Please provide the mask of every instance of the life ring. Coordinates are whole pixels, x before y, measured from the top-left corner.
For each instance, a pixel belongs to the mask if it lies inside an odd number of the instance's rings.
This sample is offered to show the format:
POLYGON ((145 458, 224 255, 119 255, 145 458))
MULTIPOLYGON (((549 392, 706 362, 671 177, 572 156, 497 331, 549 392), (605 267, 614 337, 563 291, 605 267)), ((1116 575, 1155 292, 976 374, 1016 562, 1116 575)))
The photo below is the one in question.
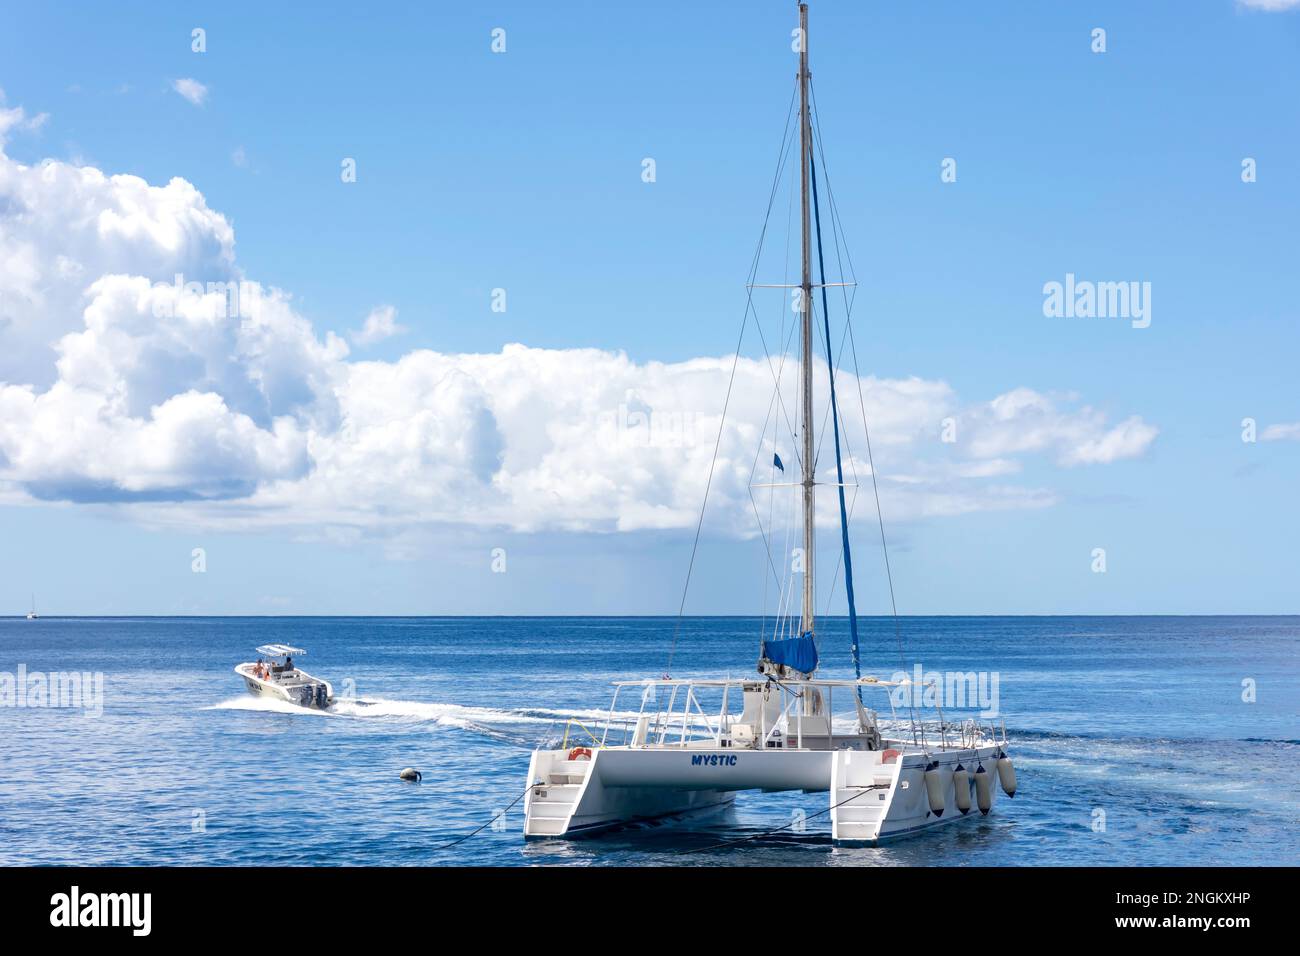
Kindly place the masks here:
POLYGON ((590 748, 578 746, 570 750, 567 756, 567 760, 571 761, 584 759, 589 761, 592 757, 592 752, 590 748))
POLYGON ((896 761, 899 756, 901 755, 899 751, 892 749, 887 749, 881 753, 881 763, 890 763, 896 761))

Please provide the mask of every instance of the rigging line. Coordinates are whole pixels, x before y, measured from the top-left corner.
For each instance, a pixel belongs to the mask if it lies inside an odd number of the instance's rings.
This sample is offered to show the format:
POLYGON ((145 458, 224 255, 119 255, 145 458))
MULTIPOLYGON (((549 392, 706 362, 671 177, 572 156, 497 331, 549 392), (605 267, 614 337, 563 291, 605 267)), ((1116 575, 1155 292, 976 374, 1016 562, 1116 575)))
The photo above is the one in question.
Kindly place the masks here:
MULTIPOLYGON (((760 234, 759 245, 751 269, 747 286, 747 308, 754 312, 756 326, 769 371, 772 376, 780 408, 795 451, 796 462, 802 465, 801 455, 798 449, 798 440, 781 392, 780 376, 772 368, 772 358, 754 302, 754 289, 753 285, 766 236, 772 208, 781 178, 793 148, 793 137, 788 141, 783 137, 782 149, 773 183, 763 227, 760 234)), ((788 136, 790 121, 789 115, 787 121, 786 136, 788 136)), ((782 328, 784 328, 784 311, 782 311, 782 328)), ((786 267, 788 271, 788 239, 787 242, 787 262, 786 267)), ((793 93, 790 108, 793 109, 793 93)))
MULTIPOLYGON (((844 237, 844 255, 848 260, 850 276, 854 282, 853 295, 856 296, 856 273, 846 236, 844 236, 842 220, 839 215, 823 146, 819 120, 814 122, 814 131, 817 142, 818 154, 822 156, 823 162, 823 177, 826 184, 829 203, 831 208, 833 224, 838 223, 838 233, 844 237)), ((809 83, 814 115, 818 114, 817 109, 815 85, 810 76, 809 83)), ((842 291, 847 298, 849 292, 849 288, 845 287, 842 291)), ((841 277, 844 271, 841 265, 841 277)))
MULTIPOLYGON (((828 366, 833 365, 836 375, 841 370, 848 324, 851 317, 851 307, 848 296, 848 287, 843 285, 844 273, 839 247, 839 237, 835 233, 834 222, 832 222, 836 245, 837 261, 840 267, 841 292, 845 299, 846 321, 846 331, 842 333, 840 346, 837 354, 832 350, 829 337, 829 314, 825 289, 827 280, 824 271, 824 262, 821 263, 822 271, 821 275, 823 316, 826 329, 824 335, 820 324, 813 322, 826 353, 828 366)), ((819 459, 820 452, 824 443, 826 426, 830 418, 830 409, 829 404, 819 430, 814 466, 819 459)), ((817 141, 817 154, 822 156, 823 164, 823 179, 826 180, 828 197, 833 199, 830 195, 829 179, 826 175, 825 158, 821 148, 819 121, 814 116, 813 120, 817 141)), ((815 300, 813 306, 815 315, 815 300)))
MULTIPOLYGON (((760 525, 760 532, 763 536, 765 557, 768 566, 772 572, 772 579, 780 586, 779 575, 772 560, 771 547, 767 537, 766 531, 763 527, 756 502, 751 487, 750 492, 751 503, 754 509, 756 518, 760 525)), ((759 653, 760 659, 762 655, 762 645, 766 632, 766 621, 768 605, 769 585, 768 575, 764 574, 764 582, 759 633, 760 638, 759 653)), ((774 512, 774 488, 770 491, 769 521, 770 525, 774 512)), ((775 479, 775 459, 769 469, 771 474, 770 480, 774 483, 775 479)))
MULTIPOLYGON (((780 585, 780 577, 772 559, 769 540, 761 522, 761 518, 751 489, 750 494, 751 506, 759 525, 760 533, 764 543, 768 566, 772 572, 771 579, 780 585)), ((765 628, 768 576, 764 574, 763 614, 762 627, 765 628)))
MULTIPOLYGON (((860 371, 851 321, 846 318, 851 353, 854 362, 855 376, 862 414, 869 469, 871 473, 873 493, 877 511, 883 558, 886 571, 896 643, 901 668, 906 672, 906 663, 902 645, 901 630, 892 575, 892 568, 888 552, 887 540, 878 488, 878 480, 870 438, 860 371)), ((838 211, 826 166, 819 120, 815 127, 818 150, 823 159, 823 173, 827 181, 828 200, 830 205, 833 228, 839 220, 838 211)), ((914 744, 917 733, 917 719, 914 694, 908 694, 914 744)), ((850 274, 856 283, 856 272, 846 241, 843 254, 848 261, 850 274)), ((810 79, 810 94, 816 111, 816 95, 810 79)), ((836 244, 838 257, 839 243, 837 239, 836 244)))
MULTIPOLYGON (((745 331, 750 313, 753 309, 752 290, 750 290, 747 305, 738 338, 710 468, 693 542, 692 550, 674 629, 673 639, 668 658, 666 673, 671 673, 671 667, 679 641, 685 603, 696 557, 722 436, 724 432, 727 412, 738 366, 745 331)), ((756 275, 776 193, 780 180, 782 160, 774 176, 763 224, 751 266, 750 283, 756 275)), ((779 157, 786 153, 786 142, 789 137, 790 117, 792 113, 795 95, 792 91, 779 157)), ((755 312, 755 325, 762 331, 755 312)))
MULTIPOLYGON (((842 285, 840 289, 846 312, 846 333, 852 317, 852 306, 856 299, 857 289, 857 279, 846 237, 843 232, 843 227, 829 173, 828 164, 823 146, 822 133, 816 110, 815 88, 811 90, 814 112, 814 131, 817 144, 817 154, 822 158, 822 174, 831 214, 832 232, 841 282, 845 280, 844 263, 845 256, 849 259, 849 276, 851 284, 842 285)), ((841 360, 843 352, 843 338, 841 344, 841 360)))
MULTIPOLYGON (((857 484, 861 481, 857 468, 857 460, 852 448, 847 421, 841 408, 837 406, 835 412, 839 419, 846 452, 855 484, 853 495, 849 504, 848 514, 850 525, 856 513, 856 502, 859 490, 857 484)), ((845 326, 836 363, 836 375, 842 371, 844 353, 846 349, 848 330, 851 320, 851 305, 847 300, 845 304, 846 314, 845 326)), ((828 596, 826 614, 829 615, 843 556, 843 545, 841 545, 837 557, 837 563, 831 581, 831 588, 828 596)), ((823 177, 825 177, 825 161, 823 156, 823 177)), ((841 278, 843 274, 841 265, 841 278)), ((829 195, 829 185, 827 190, 829 195)))
MULTIPOLYGON (((827 170, 827 162, 823 148, 819 120, 815 119, 815 130, 818 144, 817 153, 822 159, 822 173, 832 214, 832 231, 841 281, 845 279, 844 266, 844 255, 852 257, 843 234, 834 193, 827 170)), ((856 296, 856 275, 850 274, 854 281, 851 294, 848 285, 842 286, 841 290, 846 316, 844 329, 835 363, 836 375, 842 370, 844 353, 852 321, 852 311, 856 296)), ((847 422, 841 409, 836 409, 842 427, 845 445, 855 482, 860 478, 847 427, 847 422)), ((850 508, 850 517, 854 515, 857 494, 855 490, 854 506, 850 508)))
MULTIPOLYGON (((772 564, 769 539, 760 516, 753 492, 753 480, 762 450, 761 440, 750 471, 748 493, 768 558, 768 562, 772 569, 774 577, 779 582, 781 577, 772 564)), ((793 336, 794 328, 793 323, 785 342, 780 364, 777 371, 778 379, 783 373, 784 366, 789 349, 790 340, 793 336)), ((769 407, 761 433, 765 437, 767 426, 772 416, 772 410, 776 400, 775 392, 769 402, 769 407)), ((775 484, 775 461, 770 467, 771 483, 775 484)), ((766 575, 764 581, 764 615, 766 606, 766 575)), ((773 443, 774 449, 773 454, 776 455, 774 439, 773 443)), ((770 497, 776 492, 773 487, 770 497)), ((769 526, 772 518, 769 513, 769 526)), ((757 324, 757 314, 755 318, 757 324)))
MULTIPOLYGON (((770 544, 768 543, 767 532, 762 522, 755 499, 751 479, 751 484, 748 490, 750 499, 764 544, 764 552, 767 563, 772 572, 772 578, 779 584, 779 576, 772 561, 770 544)), ((759 652, 761 657, 762 641, 766 632, 767 605, 769 589, 769 582, 767 574, 763 574, 763 595, 760 607, 761 615, 759 632, 760 638, 760 645, 759 652)), ((775 483, 775 458, 769 467, 771 474, 769 481, 775 483)), ((762 434, 765 441, 767 421, 765 420, 762 434)), ((770 419, 773 404, 769 401, 768 418, 770 419)), ((769 524, 772 516, 770 508, 769 513, 769 524)), ((764 443, 760 440, 760 447, 764 443)))
MULTIPOLYGON (((843 236, 843 227, 829 173, 824 149, 819 118, 813 124, 818 147, 817 151, 823 160, 822 172, 832 216, 833 234, 836 241, 837 259, 840 263, 840 274, 843 279, 843 258, 847 258, 849 267, 849 274, 854 283, 854 296, 856 296, 856 272, 849 247, 845 241, 842 249, 843 257, 841 259, 841 240, 843 236)), ((850 317, 846 317, 846 332, 848 336, 855 369, 866 437, 869 446, 869 433, 867 433, 867 419, 861 384, 861 376, 857 358, 850 317)), ((814 117, 818 117, 815 86, 810 76, 810 94, 813 104, 814 117)), ((868 449, 869 465, 872 469, 873 485, 876 478, 869 447, 868 449)), ((841 290, 847 304, 850 290, 846 287, 841 290)), ((882 524, 882 544, 883 542, 883 522, 882 524)))
MULTIPOLYGON (((833 363, 836 375, 841 371, 847 336, 847 327, 841 336, 841 342, 837 353, 833 351, 827 338, 830 323, 826 321, 827 332, 823 332, 822 326, 814 321, 814 325, 817 329, 817 334, 826 352, 828 367, 833 363)), ((830 420, 830 410, 828 406, 824 413, 818 436, 816 462, 819 458, 821 448, 824 442, 826 425, 830 420)), ((822 288, 823 298, 823 308, 825 305, 825 288, 824 283, 822 288)), ((823 319, 829 316, 824 307, 823 319)), ((846 326, 849 316, 846 314, 846 326)), ((849 308, 846 303, 846 313, 849 308)))
MULTIPOLYGON (((778 608, 779 615, 778 626, 774 631, 774 640, 779 638, 783 627, 787 630, 792 630, 792 625, 788 619, 793 599, 794 589, 794 576, 792 571, 788 578, 782 580, 782 602, 778 608)), ((795 523, 795 516, 798 510, 799 504, 797 497, 791 494, 788 498, 788 513, 786 519, 786 527, 785 542, 783 552, 783 565, 785 562, 785 557, 791 553, 791 539, 795 523)))
MULTIPOLYGON (((791 322, 789 335, 786 331, 787 312, 783 295, 779 304, 780 325, 780 339, 783 344, 781 360, 778 371, 773 402, 777 399, 795 325, 791 322)), ((765 556, 775 578, 778 590, 773 630, 779 630, 785 591, 784 582, 774 564, 771 552, 771 544, 759 518, 760 531, 764 534, 765 556)), ((783 260, 783 285, 788 284, 790 277, 791 246, 793 234, 793 219, 795 192, 792 181, 788 193, 785 253, 783 260)), ((768 491, 769 503, 768 526, 774 530, 776 488, 775 483, 775 456, 769 468, 769 481, 773 486, 768 491)), ((762 657, 762 641, 766 636, 766 623, 768 592, 768 582, 765 574, 759 656, 762 657)), ((773 456, 777 454, 777 424, 773 423, 773 456)), ((792 89, 789 122, 793 112, 793 104, 798 88, 797 83, 792 89)), ((758 519, 757 506, 751 487, 749 494, 758 519)), ((782 413, 789 427, 789 417, 783 406, 782 413)), ((792 440, 791 447, 797 449, 799 443, 792 440)), ((787 526, 786 544, 788 548, 789 530, 787 526)), ((768 414, 770 418, 772 405, 770 401, 768 414)), ((766 434, 766 421, 762 432, 766 434)), ((798 463, 797 452, 794 459, 798 463)))
MULTIPOLYGON (((854 478, 853 493, 848 505, 848 515, 850 526, 856 513, 856 501, 859 494, 859 485, 855 459, 847 436, 848 424, 841 410, 837 408, 836 412, 839 417, 845 444, 846 452, 854 478)), ((831 589, 827 599, 825 615, 829 616, 838 577, 843 557, 843 543, 838 552, 836 565, 831 580, 831 589)))
MULTIPOLYGON (((849 340, 863 419, 864 435, 868 457, 868 466, 871 474, 873 495, 876 504, 883 558, 885 567, 897 648, 901 668, 906 671, 906 664, 901 635, 901 626, 897 609, 896 597, 884 523, 878 488, 878 479, 870 437, 860 370, 856 350, 855 338, 849 323, 849 340)), ((916 744, 917 726, 917 718, 914 694, 909 693, 908 698, 914 742, 916 744)))
MULTIPOLYGON (((721 842, 716 844, 679 851, 675 855, 688 855, 745 843, 788 830, 801 822, 800 820, 795 820, 788 824, 745 837, 721 842)), ((871 791, 882 789, 889 789, 890 784, 873 784, 860 788, 848 798, 814 813, 805 815, 802 822, 824 815, 858 798, 871 791)))
MULTIPOLYGON (((793 573, 788 580, 791 587, 787 588, 787 578, 779 578, 780 589, 774 622, 773 639, 779 639, 785 625, 786 610, 790 596, 793 594, 793 573)), ((787 517, 783 557, 790 552, 790 539, 794 522, 794 512, 798 501, 794 495, 789 497, 791 514, 787 517)))
MULTIPOLYGON (((749 290, 749 310, 754 311, 756 328, 765 354, 769 371, 773 378, 775 394, 793 444, 796 463, 802 464, 802 458, 798 448, 798 442, 794 427, 790 420, 789 413, 780 390, 780 376, 777 370, 772 369, 772 360, 760 322, 757 316, 757 311, 753 309, 753 291, 749 290)), ((783 368, 785 354, 783 351, 782 366, 783 368)))
MULTIPOLYGON (((833 602, 835 590, 843 559, 843 548, 842 543, 837 553, 837 562, 831 578, 831 587, 826 602, 824 616, 830 616, 830 609, 833 602)), ((848 513, 849 523, 851 524, 855 513, 858 490, 856 486, 849 502, 848 513)))
POLYGON ((767 344, 766 337, 764 333, 753 302, 753 294, 752 289, 748 292, 749 298, 748 309, 754 313, 756 326, 764 353, 769 372, 772 377, 774 393, 773 400, 778 403, 793 445, 795 449, 795 456, 796 462, 801 462, 801 457, 797 447, 798 443, 795 437, 795 431, 781 393, 781 380, 786 356, 788 352, 788 345, 789 337, 787 337, 780 366, 774 370, 772 366, 772 356, 767 344))
MULTIPOLYGON (((748 490, 751 503, 764 545, 765 557, 778 588, 778 616, 780 611, 780 594, 783 589, 783 583, 772 559, 770 538, 759 513, 752 483, 753 474, 757 466, 757 455, 751 473, 751 482, 748 490)), ((769 481, 772 486, 769 490, 769 510, 767 527, 774 527, 776 440, 777 425, 773 424, 773 458, 769 466, 769 481)), ((761 606, 760 639, 759 653, 761 658, 762 651, 761 642, 766 633, 766 624, 768 593, 768 579, 765 573, 763 597, 761 606)), ((770 400, 767 414, 762 431, 763 438, 766 439, 766 429, 771 417, 776 394, 770 400)), ((783 370, 786 355, 783 351, 780 369, 783 370)), ((759 444, 761 454, 762 441, 759 444)), ((785 345, 788 351, 788 340, 785 345)))
MULTIPOLYGON (((772 544, 759 514, 752 486, 749 490, 750 497, 764 542, 765 555, 778 589, 778 598, 776 612, 778 620, 781 612, 782 600, 781 596, 784 592, 784 584, 772 558, 772 544)), ((774 530, 775 503, 776 491, 775 484, 777 423, 773 423, 773 458, 769 466, 769 481, 772 486, 769 490, 769 509, 767 526, 774 530)), ((793 335, 795 325, 791 324, 789 335, 784 337, 782 357, 778 372, 778 379, 782 376, 785 363, 788 356, 789 342, 793 335)), ((764 591, 762 608, 763 620, 760 634, 765 637, 768 593, 767 575, 764 575, 764 591)), ((770 420, 773 404, 776 398, 775 393, 769 403, 768 417, 770 420)), ((784 330, 784 310, 782 309, 782 329, 784 330)), ((765 422, 762 434, 766 435, 767 422, 765 422)), ((762 647, 760 639, 759 653, 762 657, 762 647)))
POLYGON ((501 818, 528 793, 530 789, 541 784, 541 780, 531 783, 507 806, 485 823, 469 833, 449 843, 432 848, 435 851, 449 849, 466 841, 491 825, 501 818))
MULTIPOLYGON (((777 369, 778 380, 782 377, 785 363, 788 356, 790 341, 793 337, 794 328, 793 325, 785 340, 780 362, 777 369)), ((766 430, 772 419, 772 412, 777 400, 777 393, 774 389, 760 434, 765 441, 766 437, 766 430)), ((762 453, 762 439, 758 446, 751 467, 749 478, 751 485, 762 453)), ((773 453, 777 454, 774 426, 773 453)), ((756 313, 754 320, 758 321, 756 313)))
POLYGON ((718 430, 702 503, 695 532, 691 554, 674 630, 673 640, 668 658, 666 673, 670 673, 678 644, 686 599, 697 553, 709 495, 716 466, 721 441, 725 428, 726 417, 737 371, 744 334, 750 312, 747 307, 738 338, 718 430))
MULTIPOLYGON (((825 278, 823 274, 822 281, 822 290, 823 306, 822 315, 826 329, 824 333, 821 323, 813 322, 818 338, 824 349, 829 370, 833 364, 836 375, 841 369, 845 343, 846 333, 842 333, 841 342, 838 353, 833 351, 828 338, 829 332, 828 310, 826 306, 825 278)), ((814 467, 820 458, 820 453, 824 444, 826 427, 831 419, 831 414, 829 404, 823 414, 823 419, 819 429, 816 445, 816 452, 814 458, 814 467)), ((818 313, 814 305, 814 317, 818 313)), ((846 314, 848 310, 846 305, 846 314)))
MULTIPOLYGON (((891 610, 895 625, 895 633, 898 645, 900 664, 906 670, 906 663, 903 654, 891 565, 888 554, 887 538, 884 525, 878 489, 877 471, 874 465, 874 458, 865 411, 865 401, 861 385, 860 373, 856 375, 858 382, 858 390, 864 423, 864 433, 868 458, 868 465, 871 475, 873 493, 877 509, 879 527, 891 603, 891 610)), ((856 372, 858 371, 855 340, 850 328, 849 339, 856 372)))
MULTIPOLYGON (((844 261, 847 257, 852 286, 843 286, 841 290, 846 312, 846 331, 851 334, 852 320, 852 308, 856 301, 857 289, 857 276, 850 249, 847 242, 823 146, 822 133, 817 108, 815 87, 810 79, 810 91, 813 102, 814 115, 818 117, 814 126, 818 150, 823 162, 823 173, 831 214, 832 231, 841 280, 844 278, 844 261)), ((859 379, 859 390, 861 385, 860 372, 855 363, 855 372, 859 379)), ((856 465, 854 465, 854 473, 856 478, 856 465)), ((866 419, 864 409, 864 429, 866 419)))
MULTIPOLYGON (((833 353, 829 339, 829 312, 826 300, 824 262, 821 257, 821 239, 819 213, 818 209, 819 262, 822 272, 821 278, 825 334, 818 324, 818 332, 827 356, 828 370, 833 366, 833 376, 841 371, 846 342, 847 327, 851 318, 851 305, 846 288, 841 288, 845 299, 846 325, 837 354, 833 353)), ((844 426, 844 439, 855 481, 858 477, 851 446, 848 441, 847 426, 842 413, 834 402, 828 404, 818 436, 818 460, 825 437, 825 429, 833 411, 839 425, 844 426)), ((831 577, 831 583, 826 602, 826 615, 829 616, 841 567, 845 560, 846 542, 842 541, 837 553, 837 562, 831 577)), ((837 262, 840 267, 841 284, 844 278, 843 263, 839 247, 840 239, 832 219, 833 233, 836 244, 837 262)), ((855 488, 847 516, 850 522, 856 510, 857 489, 855 488)), ((819 121, 814 115, 813 122, 816 128, 818 144, 817 153, 821 154, 819 121)), ((825 179, 825 158, 823 154, 823 178, 825 179)), ((840 481, 842 495, 843 478, 841 467, 840 481)), ((837 468, 840 467, 837 446, 837 468)), ((851 581, 846 590, 851 590, 851 581)), ((827 179, 827 189, 829 194, 829 183, 827 179)))
MULTIPOLYGON (((821 325, 815 322, 818 337, 826 351, 828 368, 832 365, 831 359, 834 358, 834 373, 838 375, 842 368, 842 363, 847 337, 847 327, 841 338, 841 342, 838 353, 833 353, 827 338, 830 323, 826 320, 827 332, 823 332, 821 325)), ((830 409, 829 404, 824 412, 817 440, 817 452, 814 460, 814 464, 819 460, 820 452, 824 442, 826 426, 830 420, 830 409)), ((822 287, 823 301, 825 298, 825 286, 822 287)), ((828 311, 823 314, 824 321, 828 315, 828 311)), ((839 414, 839 420, 843 424, 843 417, 839 414)), ((846 449, 848 447, 847 436, 845 436, 846 449)), ((848 448, 850 455, 852 448, 848 448)))
MULTIPOLYGON (((786 311, 783 296, 778 310, 780 317, 779 334, 783 347, 773 399, 769 402, 768 419, 771 418, 773 404, 776 400, 795 325, 791 322, 790 333, 786 333, 786 311)), ((784 585, 772 559, 771 544, 758 513, 758 508, 751 486, 750 496, 764 541, 765 556, 774 576, 778 590, 776 617, 778 624, 783 602, 784 585)), ((783 277, 783 284, 788 284, 790 276, 790 256, 793 231, 793 218, 795 189, 791 183, 787 208, 787 223, 783 277)), ((762 643, 766 635, 766 620, 768 605, 768 580, 765 574, 760 635, 759 657, 762 657, 762 643)), ((769 488, 768 527, 774 528, 776 488, 769 488)), ((775 456, 769 468, 769 481, 775 486, 775 456)), ((777 424, 773 422, 773 456, 777 454, 777 424)), ((791 113, 797 87, 792 90, 791 113)), ((762 434, 766 435, 767 419, 762 434)), ((788 419, 788 414, 783 410, 783 415, 788 419)), ((798 447, 796 441, 791 447, 798 447)))
MULTIPOLYGON (((844 568, 844 576, 850 623, 852 655, 856 677, 861 678, 860 648, 854 590, 847 510, 845 501, 844 480, 840 442, 839 417, 837 407, 833 356, 830 351, 831 347, 825 271, 815 159, 809 149, 809 166, 816 226, 819 273, 822 284, 822 308, 826 342, 829 383, 829 402, 834 434, 838 487, 838 499, 841 521, 844 568)), ((856 700, 861 704, 861 692, 859 687, 856 700)))

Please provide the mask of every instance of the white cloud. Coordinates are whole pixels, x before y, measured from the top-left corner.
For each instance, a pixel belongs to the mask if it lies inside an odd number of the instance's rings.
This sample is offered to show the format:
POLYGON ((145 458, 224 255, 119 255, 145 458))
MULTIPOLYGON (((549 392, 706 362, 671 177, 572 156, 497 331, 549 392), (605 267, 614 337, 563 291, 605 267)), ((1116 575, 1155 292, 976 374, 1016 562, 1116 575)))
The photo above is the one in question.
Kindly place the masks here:
POLYGON ((1288 440, 1295 440, 1300 441, 1300 422, 1294 423, 1280 423, 1267 426, 1261 433, 1260 438, 1265 441, 1288 440))
POLYGON ((395 322, 396 310, 393 306, 382 305, 376 307, 368 314, 360 331, 351 333, 350 337, 355 344, 363 346, 375 343, 405 332, 405 328, 395 322))
POLYGON ((42 113, 29 117, 21 106, 13 108, 3 108, 4 97, 3 90, 0 90, 0 149, 4 146, 11 131, 34 131, 43 126, 48 119, 48 113, 42 113))
POLYGON ((245 148, 241 145, 232 151, 231 158, 232 163, 237 167, 245 169, 248 165, 248 160, 245 148))
POLYGON ((968 452, 978 459, 992 459, 1014 454, 1046 452, 1062 466, 1107 463, 1143 455, 1157 436, 1157 429, 1135 416, 1109 428, 1105 414, 1091 407, 1063 408, 1060 401, 1027 388, 1017 388, 994 399, 985 405, 969 409, 959 417, 958 432, 969 434, 968 452))
POLYGON ((234 262, 234 233, 226 219, 207 207, 197 189, 179 177, 162 186, 152 186, 135 176, 107 176, 95 168, 50 161, 31 167, 16 162, 0 152, 0 374, 0 382, 28 383, 45 389, 57 378, 55 346, 66 334, 82 330, 87 288, 99 278, 114 274, 139 276, 152 282, 172 282, 176 273, 205 280, 239 278, 234 262))
MULTIPOLYGON (((705 357, 675 363, 633 362, 625 354, 591 349, 537 349, 515 344, 485 355, 412 351, 393 361, 357 361, 339 336, 317 333, 284 292, 248 284, 234 261, 234 231, 191 184, 176 178, 164 186, 53 161, 26 167, 0 153, 0 499, 110 502, 149 522, 232 527, 295 526, 338 538, 375 531, 397 535, 428 523, 493 525, 523 530, 693 528, 712 457, 732 359, 705 357)), ((1052 505, 1055 491, 1009 483, 1030 455, 1068 466, 1103 463, 1144 453, 1156 430, 1135 417, 1111 426, 1104 414, 1074 400, 1017 388, 986 402, 963 403, 945 382, 914 378, 862 380, 887 516, 897 518, 1052 505), (958 443, 940 443, 941 421, 958 421, 958 443)), ((711 528, 734 535, 754 533, 750 483, 767 481, 774 450, 792 475, 799 464, 787 424, 793 405, 770 405, 774 370, 766 360, 740 360, 709 502, 711 528)), ((354 341, 375 342, 401 330, 391 306, 374 309, 354 341)), ((861 423, 845 432, 849 481, 869 481, 861 423)), ((855 407, 858 382, 842 373, 839 386, 855 407)), ((825 521, 835 518, 834 495, 821 495, 825 521)), ((794 384, 791 368, 781 376, 790 403, 794 384)), ((819 476, 829 481, 830 455, 821 456, 819 476)))
POLYGON ((192 78, 180 78, 172 81, 172 89, 195 106, 202 106, 208 95, 208 87, 202 83, 192 78))
POLYGON ((1271 12, 1283 11, 1300 7, 1300 0, 1238 0, 1238 5, 1244 7, 1271 12))

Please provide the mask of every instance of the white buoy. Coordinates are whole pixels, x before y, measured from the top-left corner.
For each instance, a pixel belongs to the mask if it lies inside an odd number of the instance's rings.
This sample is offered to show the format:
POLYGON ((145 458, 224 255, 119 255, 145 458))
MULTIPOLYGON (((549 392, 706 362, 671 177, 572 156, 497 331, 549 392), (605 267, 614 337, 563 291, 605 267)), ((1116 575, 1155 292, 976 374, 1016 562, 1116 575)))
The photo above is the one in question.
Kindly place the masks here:
POLYGON ((1016 774, 1010 758, 1004 752, 997 762, 997 770, 1001 787, 1009 798, 1014 798, 1017 789, 1016 774))
POLYGON ((992 787, 991 776, 980 763, 974 775, 976 787, 977 804, 982 814, 987 815, 991 809, 992 799, 992 787))
POLYGON ((413 768, 408 767, 401 770, 399 774, 401 780, 413 782, 419 782, 423 779, 421 772, 413 768))
POLYGON ((969 773, 960 762, 954 770, 953 779, 955 802, 960 812, 964 815, 971 809, 970 780, 969 773))
POLYGON ((930 811, 937 817, 942 816, 945 805, 942 777, 937 764, 932 762, 925 771, 925 783, 930 811))

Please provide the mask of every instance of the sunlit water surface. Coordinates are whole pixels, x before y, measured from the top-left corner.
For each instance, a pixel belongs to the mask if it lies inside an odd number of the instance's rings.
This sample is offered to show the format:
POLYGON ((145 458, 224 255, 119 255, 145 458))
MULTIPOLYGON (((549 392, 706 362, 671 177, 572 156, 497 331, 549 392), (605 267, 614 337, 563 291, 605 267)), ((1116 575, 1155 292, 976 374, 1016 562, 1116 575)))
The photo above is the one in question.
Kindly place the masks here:
MULTIPOLYGON (((675 622, 641 618, 156 618, 0 620, 0 672, 101 671, 105 680, 103 715, 37 707, 0 707, 0 864, 698 865, 1293 864, 1300 862, 1300 799, 1295 783, 1300 745, 1300 618, 913 618, 902 621, 908 659, 936 671, 995 671, 1021 790, 986 818, 972 817, 881 848, 836 848, 829 840, 826 794, 741 794, 731 811, 575 841, 524 843, 520 803, 492 828, 447 851, 438 846, 481 825, 522 793, 531 747, 558 741, 571 714, 599 732, 613 680, 662 676, 675 622), (248 697, 231 668, 266 641, 306 646, 305 668, 356 694, 324 715, 248 697), (407 765, 423 771, 422 784, 402 783, 396 773, 407 765), (1243 681, 1254 681, 1256 702, 1243 701, 1243 681)), ((672 676, 745 676, 751 673, 761 622, 744 618, 686 619, 672 676)), ((869 619, 863 645, 872 650, 868 672, 887 678, 899 668, 891 624, 869 619)), ((822 621, 823 676, 850 676, 846 624, 822 621)))

